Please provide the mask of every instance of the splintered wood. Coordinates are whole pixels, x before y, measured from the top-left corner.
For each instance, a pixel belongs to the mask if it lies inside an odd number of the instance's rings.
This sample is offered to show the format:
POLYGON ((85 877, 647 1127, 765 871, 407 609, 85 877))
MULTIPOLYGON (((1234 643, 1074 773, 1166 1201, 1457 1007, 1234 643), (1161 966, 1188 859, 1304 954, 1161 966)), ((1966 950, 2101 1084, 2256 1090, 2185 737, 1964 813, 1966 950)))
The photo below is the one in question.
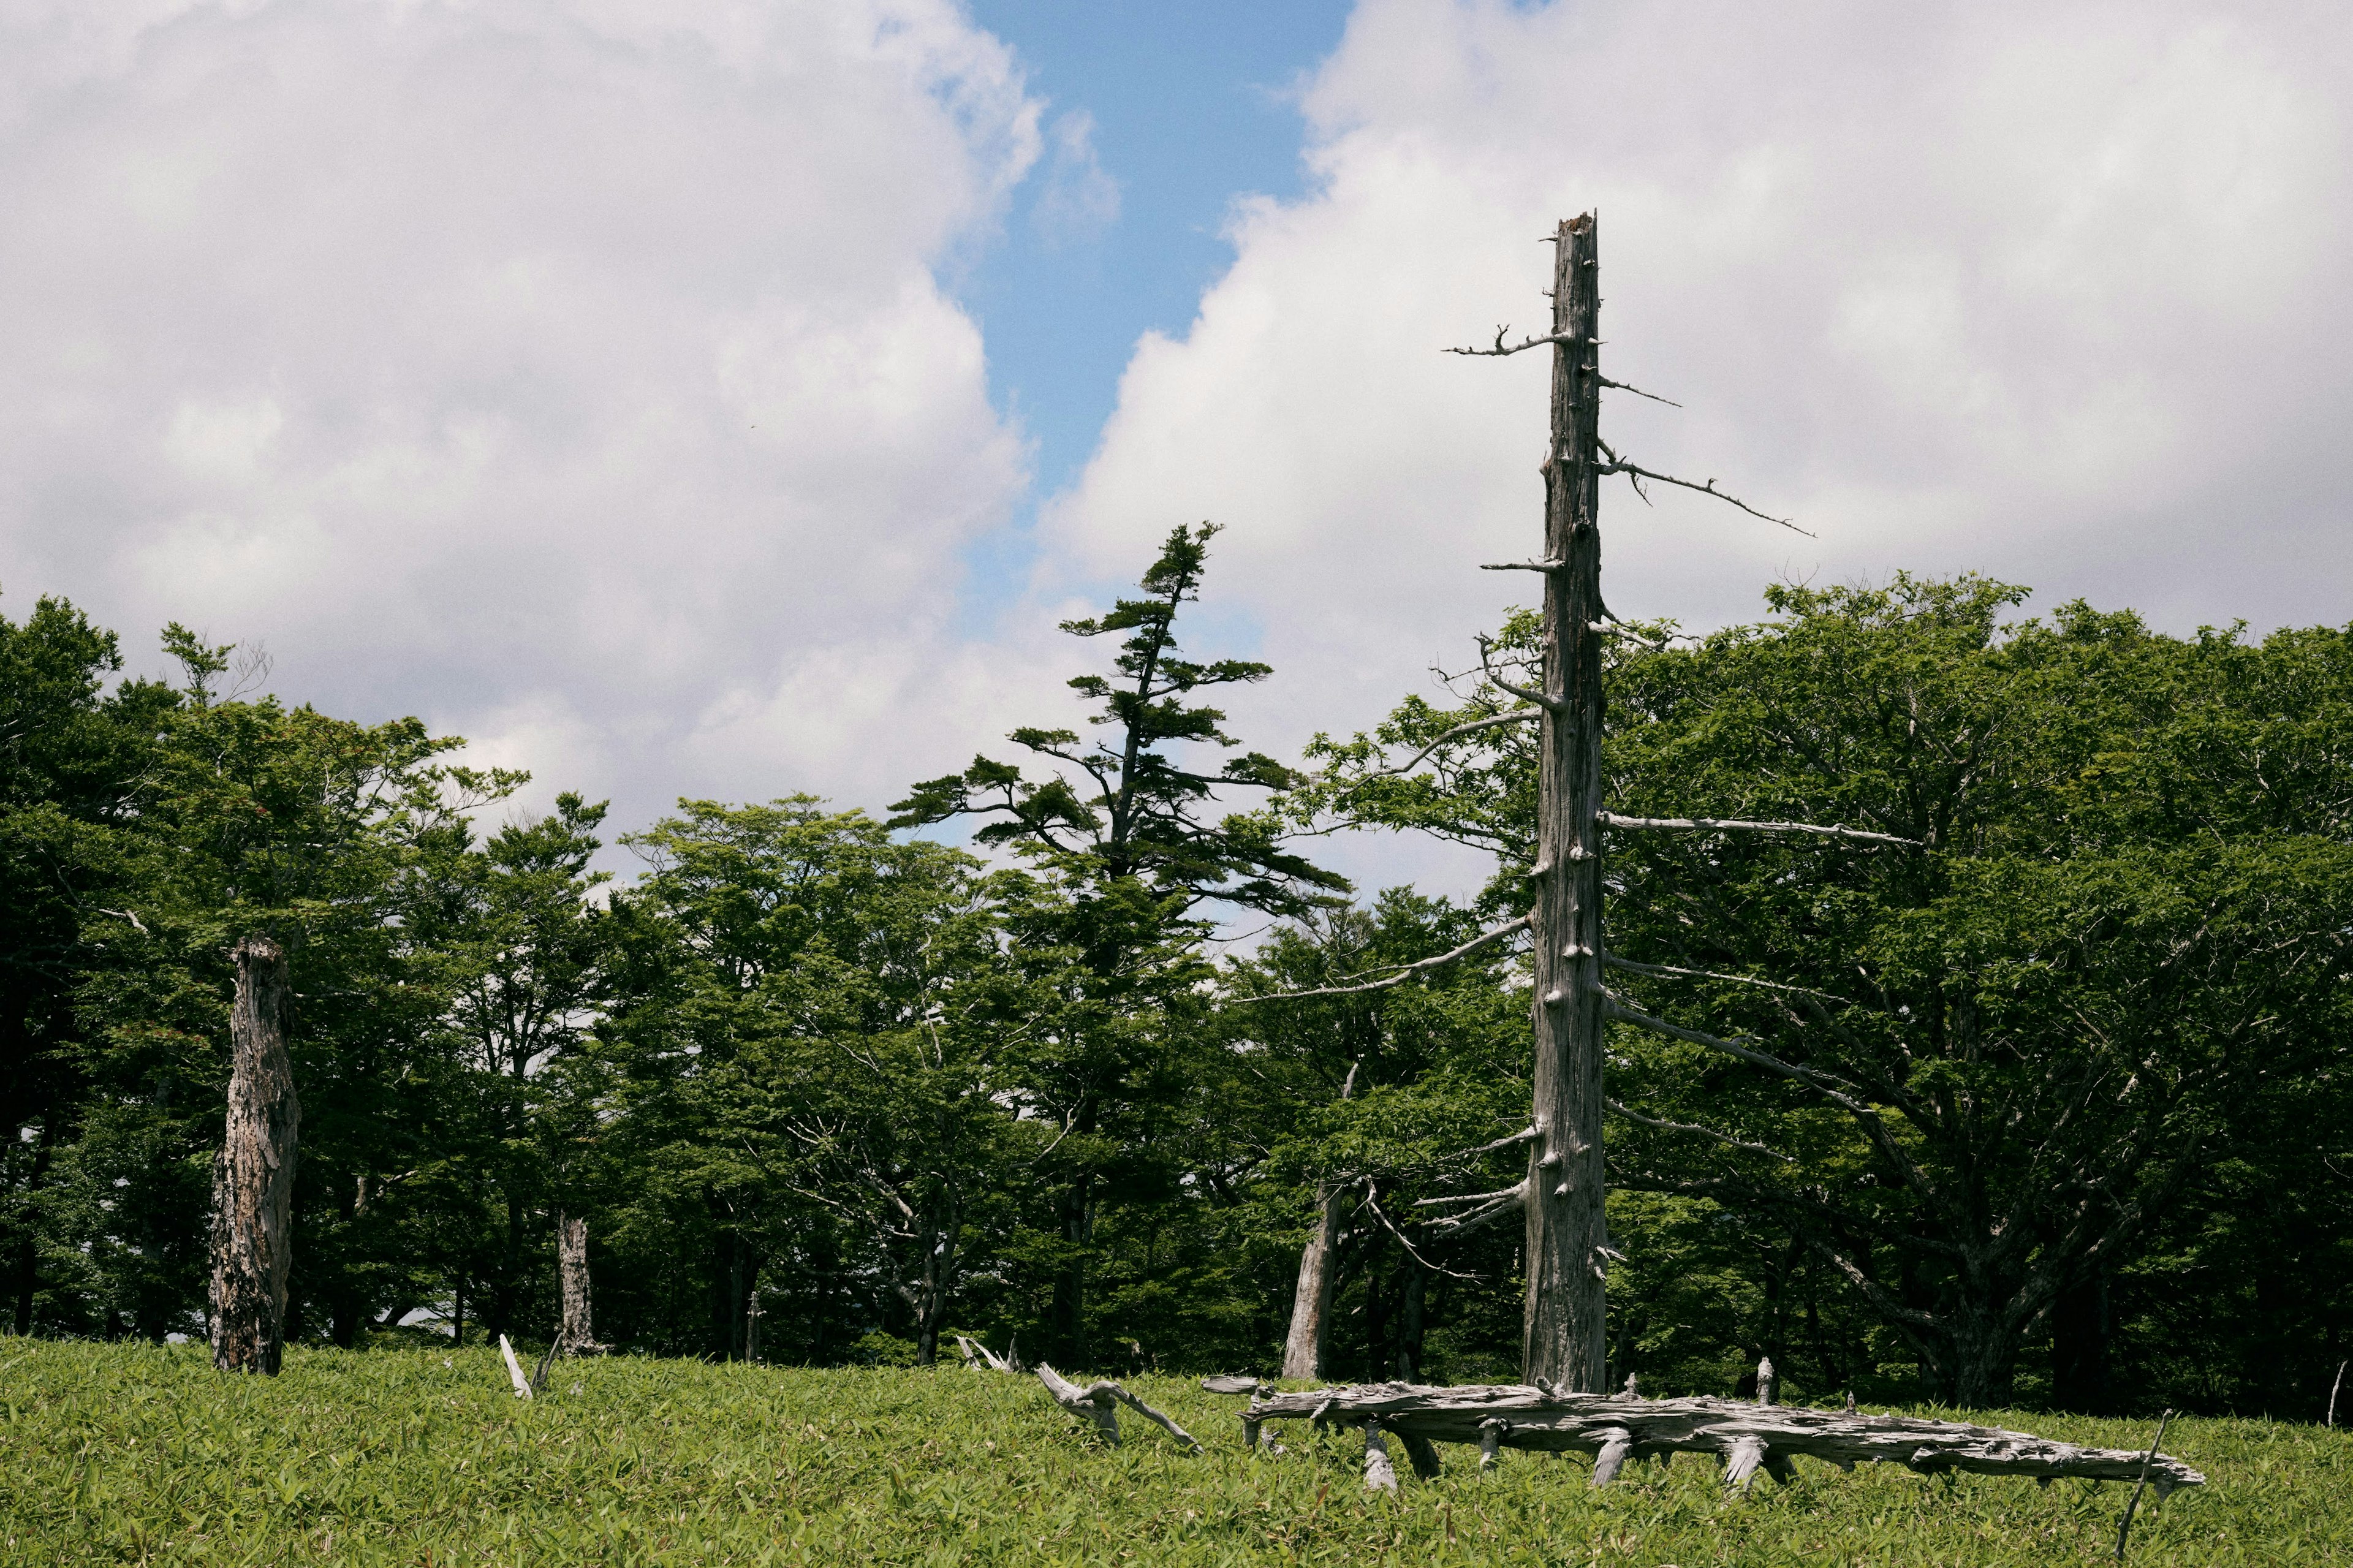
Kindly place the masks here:
POLYGON ((1115 1412, 1117 1405, 1125 1405, 1198 1452, 1201 1445, 1167 1415, 1134 1396, 1115 1382, 1103 1380, 1081 1389, 1047 1364, 1039 1363, 1034 1373, 1058 1405, 1071 1415, 1092 1422, 1107 1443, 1117 1445, 1119 1438, 1115 1412))
POLYGON ((1626 1462, 1685 1451, 1714 1455, 1724 1461, 1726 1486, 1745 1489, 1759 1468, 1784 1483, 1793 1477, 1788 1459, 1801 1454, 1848 1468, 1860 1462, 1895 1463, 1924 1474, 1950 1472, 2131 1481, 2146 1471, 2161 1496, 2177 1487, 2203 1484, 2204 1476, 2178 1458, 2145 1452, 2080 1447, 2014 1431, 1906 1416, 1864 1415, 1707 1397, 1661 1399, 1565 1393, 1525 1385, 1437 1387, 1388 1383, 1257 1395, 1242 1415, 1245 1436, 1254 1448, 1265 1422, 1294 1418, 1363 1428, 1367 1436, 1366 1485, 1388 1490, 1397 1486, 1383 1435, 1395 1436, 1409 1447, 1440 1442, 1477 1445, 1485 1468, 1502 1447, 1594 1453, 1594 1485, 1609 1484, 1626 1462))

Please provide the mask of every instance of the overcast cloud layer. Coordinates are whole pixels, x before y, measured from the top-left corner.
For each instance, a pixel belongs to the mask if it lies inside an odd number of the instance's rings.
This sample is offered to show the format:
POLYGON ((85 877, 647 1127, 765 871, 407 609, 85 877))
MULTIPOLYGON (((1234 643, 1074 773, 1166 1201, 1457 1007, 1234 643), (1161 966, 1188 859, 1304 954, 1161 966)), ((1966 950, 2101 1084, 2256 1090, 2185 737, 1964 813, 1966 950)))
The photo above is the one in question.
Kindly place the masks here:
POLYGON ((144 648, 166 617, 270 646, 284 691, 365 717, 414 711, 556 784, 612 795, 627 826, 683 793, 744 798, 809 787, 874 805, 1018 722, 1052 719, 1072 652, 1050 629, 1075 595, 1133 574, 1175 521, 1226 523, 1210 578, 1217 628, 1282 672, 1236 704, 1246 738, 1275 748, 1369 723, 1527 586, 1472 569, 1535 543, 1545 364, 1440 356, 1440 346, 1541 324, 1553 221, 1599 208, 1609 371, 1686 405, 1612 404, 1608 431, 1641 462, 1725 484, 1816 531, 1811 540, 1687 497, 1605 499, 1607 581, 1617 609, 1704 626, 1754 616, 1764 582, 1975 569, 2189 626, 2353 619, 2343 429, 2353 414, 2346 80, 2353 79, 2353 13, 2330 5, 1496 4, 1367 0, 1303 99, 1315 195, 1236 209, 1236 261, 1186 337, 1141 342, 1098 454, 1071 494, 1047 498, 1031 600, 998 616, 960 601, 959 552, 1012 525, 1032 497, 1020 431, 992 407, 985 343, 951 287, 1035 168, 1050 188, 1033 214, 1073 238, 1119 219, 1119 170, 1096 167, 1082 106, 1040 104, 1010 53, 945 1, 271 0, 231 5, 0 4, 0 610, 22 616, 35 591, 67 593, 144 648))
MULTIPOLYGON (((885 799, 909 758, 884 715, 955 611, 957 551, 1006 521, 1027 482, 1020 440, 990 408, 979 332, 938 280, 944 260, 985 237, 1040 150, 1039 115, 1008 52, 947 5, 917 0, 735 5, 654 1, 103 6, 69 3, 0 11, 0 584, 21 616, 34 590, 69 593, 144 647, 165 617, 269 646, 289 693, 371 717, 417 710, 545 780, 621 795, 637 822, 681 791, 764 795, 807 784, 885 799)), ((924 684, 924 702, 990 715, 970 668, 924 684)), ((1061 162, 1084 163, 1083 125, 1061 133, 1061 162)))

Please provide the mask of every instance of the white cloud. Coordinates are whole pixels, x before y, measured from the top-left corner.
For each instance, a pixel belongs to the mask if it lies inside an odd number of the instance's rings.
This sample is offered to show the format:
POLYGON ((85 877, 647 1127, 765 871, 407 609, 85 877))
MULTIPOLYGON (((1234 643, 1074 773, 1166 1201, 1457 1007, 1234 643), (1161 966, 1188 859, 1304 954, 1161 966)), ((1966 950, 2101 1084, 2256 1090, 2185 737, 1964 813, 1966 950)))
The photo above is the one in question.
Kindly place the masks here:
POLYGON ((1049 129, 1048 138, 1051 150, 1044 184, 1032 210, 1033 224, 1050 246, 1065 246, 1092 241, 1118 219, 1122 194, 1118 183, 1103 168, 1093 143, 1094 121, 1091 112, 1077 108, 1059 115, 1049 129))
POLYGON ((617 792, 617 822, 641 821, 677 791, 754 795, 810 786, 883 800, 969 721, 927 669, 972 659, 951 637, 963 547, 1005 520, 1028 484, 1023 440, 990 407, 979 331, 934 278, 943 258, 987 238, 1044 142, 1016 60, 949 0, 297 0, 108 6, 0 4, 0 584, 16 616, 42 590, 74 596, 141 649, 166 617, 272 647, 280 688, 356 716, 418 711, 556 786, 617 792), (716 749, 708 735, 732 702, 765 715, 716 749), (891 707, 932 727, 923 745, 873 716, 891 707), (888 689, 825 671, 889 670, 888 689))
POLYGON ((2341 428, 2353 412, 2346 94, 2353 71, 2353 13, 2330 5, 1601 4, 1364 0, 1339 50, 1304 89, 1314 190, 1296 203, 1243 205, 1230 222, 1237 258, 1181 341, 1154 334, 1138 344, 1098 454, 1047 516, 1053 573, 1116 574, 1174 521, 1224 521, 1210 594, 1248 605, 1278 678, 1237 707, 1242 733, 1282 740, 1369 723, 1529 588, 1474 564, 1526 556, 1539 531, 1546 363, 1442 357, 1439 349, 1544 321, 1553 222, 1599 209, 1608 371, 1687 405, 1612 400, 1608 428, 1630 456, 1732 489, 1817 531, 1811 541, 1690 496, 1605 495, 1607 581, 1616 608, 1704 625, 1755 616, 1766 581, 1978 569, 2062 595, 2141 606, 2178 629, 2245 615, 2259 624, 2353 618, 2341 428))

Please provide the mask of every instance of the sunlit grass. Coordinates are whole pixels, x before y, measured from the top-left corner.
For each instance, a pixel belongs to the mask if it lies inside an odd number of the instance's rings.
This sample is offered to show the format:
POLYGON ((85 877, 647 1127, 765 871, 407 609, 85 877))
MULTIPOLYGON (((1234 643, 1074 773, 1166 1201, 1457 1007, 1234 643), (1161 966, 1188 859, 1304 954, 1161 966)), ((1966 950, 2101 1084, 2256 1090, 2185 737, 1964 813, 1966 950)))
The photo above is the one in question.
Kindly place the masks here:
MULTIPOLYGON (((1132 1416, 1125 1447, 1094 1447, 1031 1380, 955 1369, 812 1371, 627 1359, 560 1364, 539 1401, 515 1400, 493 1351, 297 1352, 276 1381, 216 1374, 200 1349, 0 1341, 0 1563, 1325 1563, 1737 1564, 2038 1564, 2108 1560, 2126 1488, 1979 1478, 1925 1479, 1885 1466, 1843 1474, 1800 1459, 1799 1485, 1725 1500, 1712 1465, 1689 1456, 1592 1493, 1583 1462, 1515 1454, 1482 1479, 1470 1449, 1447 1449, 1448 1474, 1387 1501, 1362 1493, 1356 1443, 1290 1430, 1287 1456, 1254 1460, 1239 1448, 1238 1400, 1208 1394, 1187 1379, 1142 1378, 1132 1384, 1210 1445, 1194 1457, 1132 1416)), ((2341 1433, 2256 1421, 2176 1420, 2166 1443, 2211 1481, 2140 1513, 2132 1559, 2147 1564, 2353 1563, 2353 1441, 2341 1433)), ((2143 1425, 2021 1415, 2005 1420, 2051 1436, 2122 1447, 2147 1443, 2143 1425)))

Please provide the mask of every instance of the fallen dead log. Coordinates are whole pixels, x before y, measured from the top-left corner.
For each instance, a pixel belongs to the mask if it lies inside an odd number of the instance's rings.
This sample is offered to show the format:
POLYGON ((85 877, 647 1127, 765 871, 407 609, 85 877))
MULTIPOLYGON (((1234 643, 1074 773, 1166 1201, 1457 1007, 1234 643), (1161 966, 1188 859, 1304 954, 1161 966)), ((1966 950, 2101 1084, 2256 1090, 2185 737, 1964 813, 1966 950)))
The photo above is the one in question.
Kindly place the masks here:
POLYGON ((1108 1444, 1120 1442, 1115 1412, 1117 1405, 1125 1405, 1198 1452, 1202 1446, 1170 1417, 1134 1395, 1116 1382, 1103 1379, 1082 1390, 1046 1363, 1040 1362, 1033 1371, 1058 1405, 1071 1415, 1092 1422, 1108 1444))
MULTIPOLYGON (((1847 1468, 1862 1462, 1897 1463, 1922 1474, 1954 1472, 2130 1481, 2146 1472, 2161 1498, 2176 1487, 2203 1484, 2204 1476, 2182 1461, 2161 1454, 2083 1447, 2014 1431, 1907 1416, 1852 1414, 1707 1397, 1661 1399, 1562 1393, 1528 1385, 1427 1386, 1388 1383, 1256 1395, 1241 1415, 1245 1441, 1255 1449, 1267 1421, 1298 1419, 1366 1428, 1403 1439, 1412 1455, 1417 1442, 1477 1444, 1485 1468, 1501 1447, 1594 1453, 1594 1485, 1608 1485, 1626 1461, 1686 1451, 1715 1455, 1724 1462, 1726 1486, 1745 1489, 1759 1468, 1786 1483, 1792 1456, 1806 1455, 1847 1468)), ((1367 1457, 1368 1485, 1377 1468, 1367 1457)))
POLYGON ((1216 1374, 1202 1379, 1199 1385, 1208 1392, 1223 1394, 1244 1394, 1256 1393, 1262 1385, 1261 1380, 1255 1377, 1242 1374, 1216 1374))

